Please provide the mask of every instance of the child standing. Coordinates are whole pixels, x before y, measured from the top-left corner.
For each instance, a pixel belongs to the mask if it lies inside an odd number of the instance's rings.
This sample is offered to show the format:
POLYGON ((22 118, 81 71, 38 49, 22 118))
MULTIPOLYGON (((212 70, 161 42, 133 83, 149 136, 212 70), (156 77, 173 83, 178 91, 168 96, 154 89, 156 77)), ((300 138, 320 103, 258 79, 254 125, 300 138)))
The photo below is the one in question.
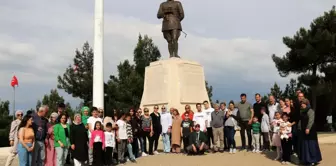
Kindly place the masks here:
POLYGON ((110 122, 106 124, 106 131, 104 132, 105 138, 105 145, 104 160, 104 164, 107 166, 111 166, 113 163, 112 155, 113 151, 113 149, 115 146, 115 134, 113 130, 112 132, 112 122, 111 124, 110 122))
POLYGON ((126 146, 128 138, 127 135, 127 125, 125 121, 125 113, 121 111, 119 120, 117 122, 118 127, 117 138, 118 146, 117 144, 118 152, 118 160, 120 164, 122 164, 126 163, 126 161, 124 157, 126 150, 126 146))
POLYGON ((131 124, 131 116, 128 112, 128 114, 126 114, 127 127, 126 126, 128 140, 127 143, 127 148, 129 156, 130 161, 134 163, 136 162, 135 157, 133 153, 132 142, 133 144, 133 132, 131 124))
POLYGON ((253 144, 254 150, 253 148, 253 153, 260 153, 259 147, 260 147, 259 141, 260 139, 260 129, 261 125, 258 121, 258 117, 254 116, 256 117, 253 117, 252 129, 253 133, 253 144))
POLYGON ((281 141, 280 136, 280 124, 284 121, 281 118, 281 114, 278 112, 276 112, 274 117, 276 118, 272 121, 273 133, 274 133, 272 139, 272 145, 275 146, 276 146, 277 156, 274 160, 280 160, 282 155, 281 141))
POLYGON ((93 165, 97 166, 101 166, 103 163, 103 152, 105 149, 105 135, 103 130, 102 123, 99 121, 98 120, 95 124, 94 129, 95 130, 91 132, 90 144, 90 148, 94 150, 92 150, 93 158, 93 165))
POLYGON ((181 133, 183 141, 184 148, 182 149, 184 149, 184 153, 187 153, 187 150, 186 150, 189 145, 189 136, 190 134, 193 130, 192 131, 193 127, 193 123, 191 119, 190 121, 189 115, 190 114, 186 112, 185 114, 184 112, 185 118, 182 122, 181 125, 181 133))
POLYGON ((292 130, 289 124, 292 124, 288 121, 289 119, 289 117, 287 113, 284 113, 282 116, 282 118, 284 122, 282 124, 281 122, 280 134, 282 150, 282 164, 289 164, 290 160, 291 153, 292 139, 291 130, 292 130))
POLYGON ((262 115, 261 125, 261 129, 263 140, 263 147, 264 149, 262 150, 270 150, 269 132, 270 130, 270 122, 269 117, 266 112, 266 108, 264 106, 261 110, 261 112, 263 116, 262 115))

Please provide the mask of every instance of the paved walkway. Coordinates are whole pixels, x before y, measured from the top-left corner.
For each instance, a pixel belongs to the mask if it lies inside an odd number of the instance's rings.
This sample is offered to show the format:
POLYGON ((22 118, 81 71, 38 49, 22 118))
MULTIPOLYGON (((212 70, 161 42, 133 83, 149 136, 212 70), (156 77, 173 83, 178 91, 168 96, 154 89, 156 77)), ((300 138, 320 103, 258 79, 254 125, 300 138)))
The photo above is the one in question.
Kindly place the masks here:
MULTIPOLYGON (((189 156, 169 154, 167 155, 162 154, 154 156, 139 158, 137 164, 128 163, 125 165, 150 166, 171 166, 175 165, 192 166, 204 166, 211 163, 212 166, 219 166, 224 164, 222 163, 228 162, 232 165, 247 166, 270 166, 268 165, 276 166, 282 164, 278 162, 273 160, 276 156, 275 152, 271 152, 266 154, 256 154, 248 152, 239 152, 236 154, 220 153, 204 155, 205 156, 189 156)), ((323 158, 321 165, 330 166, 334 165, 336 162, 336 158, 333 156, 336 151, 336 134, 322 133, 324 134, 319 134, 319 139, 320 147, 322 152, 323 158)), ((0 165, 4 165, 9 151, 9 147, 0 148, 0 165)), ((240 145, 240 138, 238 135, 236 138, 237 145, 240 145)), ((13 164, 13 166, 18 166, 18 160, 16 159, 13 164)), ((159 149, 160 147, 163 145, 159 145, 159 149)), ((293 158, 293 161, 297 160, 293 158)))

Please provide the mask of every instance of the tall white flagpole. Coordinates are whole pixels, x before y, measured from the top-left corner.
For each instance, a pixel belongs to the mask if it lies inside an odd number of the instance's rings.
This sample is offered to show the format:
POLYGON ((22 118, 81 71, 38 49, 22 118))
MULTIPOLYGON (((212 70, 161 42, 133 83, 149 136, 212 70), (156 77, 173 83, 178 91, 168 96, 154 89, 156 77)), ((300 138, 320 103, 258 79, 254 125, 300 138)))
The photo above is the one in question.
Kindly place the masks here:
POLYGON ((94 54, 93 75, 93 106, 96 107, 104 109, 104 81, 103 54, 103 46, 104 24, 104 0, 95 0, 94 22, 94 54))

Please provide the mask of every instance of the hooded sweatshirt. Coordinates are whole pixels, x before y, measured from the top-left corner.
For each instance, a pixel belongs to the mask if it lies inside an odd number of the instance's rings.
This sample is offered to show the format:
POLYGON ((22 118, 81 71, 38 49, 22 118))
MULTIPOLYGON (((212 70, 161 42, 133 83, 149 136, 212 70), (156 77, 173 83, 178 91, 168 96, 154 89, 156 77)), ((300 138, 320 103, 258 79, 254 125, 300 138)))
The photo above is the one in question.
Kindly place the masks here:
POLYGON ((81 113, 82 122, 85 126, 87 123, 87 121, 90 116, 89 115, 90 115, 90 111, 89 107, 85 106, 83 108, 82 106, 81 113), (85 115, 84 116, 84 111, 87 110, 88 111, 88 115, 85 115))

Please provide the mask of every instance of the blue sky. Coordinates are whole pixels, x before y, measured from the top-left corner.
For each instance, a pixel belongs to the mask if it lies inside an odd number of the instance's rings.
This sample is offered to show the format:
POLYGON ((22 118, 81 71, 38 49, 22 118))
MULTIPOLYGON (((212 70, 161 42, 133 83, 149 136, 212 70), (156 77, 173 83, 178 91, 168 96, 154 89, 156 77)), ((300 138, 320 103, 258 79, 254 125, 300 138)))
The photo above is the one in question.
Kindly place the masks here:
MULTIPOLYGON (((243 0, 239 1, 223 0, 182 0, 186 16, 182 23, 184 31, 188 33, 188 38, 180 37, 180 56, 185 59, 197 61, 204 66, 206 78, 214 88, 213 99, 225 100, 238 99, 240 93, 245 92, 252 102, 254 93, 268 93, 271 86, 276 82, 283 88, 290 78, 280 78, 271 59, 272 54, 282 55, 288 50, 282 43, 282 36, 291 36, 301 27, 308 27, 311 21, 331 8, 334 2, 330 0, 317 1, 313 0, 284 0, 280 1, 258 0, 243 0)), ((86 40, 93 45, 93 22, 94 0, 60 0, 54 1, 36 0, 32 1, 20 0, 13 1, 3 0, 0 4, 0 99, 12 101, 13 91, 9 84, 13 73, 17 75, 20 85, 17 89, 16 108, 24 110, 35 107, 36 101, 57 85, 57 75, 63 74, 66 67, 72 63, 75 49, 81 47, 86 40)), ((161 33, 161 21, 156 18, 157 9, 161 1, 155 0, 127 0, 119 1, 105 0, 105 47, 104 51, 105 61, 105 81, 109 75, 116 73, 116 66, 121 61, 128 59, 132 60, 132 53, 137 41, 138 34, 148 34, 160 48, 164 60, 169 57, 165 42, 161 33)), ((74 107, 78 105, 80 99, 75 99, 61 91, 60 92, 74 107)))

